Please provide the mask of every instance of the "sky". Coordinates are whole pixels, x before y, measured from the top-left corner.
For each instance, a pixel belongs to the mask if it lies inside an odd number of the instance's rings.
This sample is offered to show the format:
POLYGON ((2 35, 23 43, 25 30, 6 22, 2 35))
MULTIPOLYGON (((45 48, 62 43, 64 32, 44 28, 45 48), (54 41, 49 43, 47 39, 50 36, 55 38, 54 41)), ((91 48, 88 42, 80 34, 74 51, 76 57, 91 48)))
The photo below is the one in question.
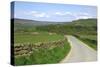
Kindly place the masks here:
POLYGON ((33 20, 44 21, 55 21, 60 22, 71 21, 81 19, 96 18, 97 18, 97 7, 95 6, 78 5, 66 4, 60 4, 46 3, 29 2, 16 1, 14 4, 15 4, 14 7, 14 18, 27 19, 33 20))

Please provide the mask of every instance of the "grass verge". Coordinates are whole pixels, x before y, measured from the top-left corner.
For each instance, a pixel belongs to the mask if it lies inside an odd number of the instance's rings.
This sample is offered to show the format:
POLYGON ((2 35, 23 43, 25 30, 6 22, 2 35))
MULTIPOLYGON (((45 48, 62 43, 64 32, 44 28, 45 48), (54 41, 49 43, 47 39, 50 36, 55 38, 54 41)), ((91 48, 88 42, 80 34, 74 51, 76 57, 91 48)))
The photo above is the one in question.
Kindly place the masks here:
POLYGON ((71 47, 70 46, 68 42, 66 42, 68 41, 64 42, 64 46, 60 47, 62 46, 58 46, 50 50, 51 49, 48 49, 42 48, 37 51, 33 52, 31 55, 27 56, 20 56, 15 58, 15 65, 24 65, 37 64, 48 64, 57 63, 63 59, 66 55, 67 54, 69 53, 71 47))
POLYGON ((97 41, 96 36, 94 39, 93 37, 97 35, 92 35, 91 37, 88 35, 80 36, 82 35, 73 35, 82 41, 95 50, 97 50, 97 41))

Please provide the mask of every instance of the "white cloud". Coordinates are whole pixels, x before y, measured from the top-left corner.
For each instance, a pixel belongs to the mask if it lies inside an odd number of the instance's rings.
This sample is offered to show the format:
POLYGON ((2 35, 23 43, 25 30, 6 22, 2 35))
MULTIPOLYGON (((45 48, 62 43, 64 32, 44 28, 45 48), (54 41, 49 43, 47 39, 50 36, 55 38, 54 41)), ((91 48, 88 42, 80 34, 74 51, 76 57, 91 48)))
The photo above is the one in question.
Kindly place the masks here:
POLYGON ((83 19, 94 18, 92 16, 87 13, 77 13, 73 15, 77 18, 75 19, 83 19))
POLYGON ((92 18, 91 14, 90 16, 89 13, 83 12, 63 12, 57 11, 59 12, 55 12, 55 15, 59 16, 63 16, 68 18, 69 16, 69 18, 72 17, 75 19, 73 20, 81 19, 85 19, 92 18))
POLYGON ((65 12, 65 14, 69 15, 73 15, 73 13, 71 12, 65 12))
POLYGON ((93 18, 90 16, 80 16, 76 17, 76 19, 84 19, 93 18))
POLYGON ((72 13, 70 12, 55 12, 55 15, 64 16, 68 15, 72 15, 72 13))
POLYGON ((54 14, 59 15, 66 15, 60 12, 57 12, 54 14))
POLYGON ((63 12, 59 11, 52 13, 43 12, 35 11, 31 11, 26 13, 25 11, 24 14, 32 16, 36 18, 47 18, 61 16, 62 17, 71 18, 71 17, 76 20, 79 19, 85 19, 92 18, 91 14, 90 16, 89 13, 83 12, 69 12, 67 11, 63 12))
POLYGON ((82 15, 87 16, 90 14, 86 13, 80 13, 82 12, 78 13, 78 15, 82 15))
POLYGON ((43 12, 35 11, 30 11, 32 12, 28 12, 25 14, 30 15, 37 18, 41 17, 42 19, 42 17, 49 18, 51 16, 48 14, 43 12))
POLYGON ((35 13, 31 14, 35 17, 45 17, 45 13, 36 13, 34 14, 35 13))

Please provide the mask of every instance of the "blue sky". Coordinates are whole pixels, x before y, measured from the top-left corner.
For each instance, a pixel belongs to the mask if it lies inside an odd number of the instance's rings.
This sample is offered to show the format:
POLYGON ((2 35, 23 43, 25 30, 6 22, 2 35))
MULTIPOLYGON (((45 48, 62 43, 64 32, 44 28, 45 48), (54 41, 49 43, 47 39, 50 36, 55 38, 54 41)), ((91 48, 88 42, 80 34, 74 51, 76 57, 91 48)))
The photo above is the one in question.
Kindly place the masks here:
POLYGON ((97 18, 97 7, 95 6, 88 6, 78 5, 64 4, 58 4, 44 3, 29 2, 21 2, 17 1, 16 3, 15 1, 15 5, 14 10, 15 10, 14 14, 15 12, 14 18, 28 19, 42 21, 56 21, 60 22, 65 21, 71 21, 79 19, 84 19, 93 18, 97 18))

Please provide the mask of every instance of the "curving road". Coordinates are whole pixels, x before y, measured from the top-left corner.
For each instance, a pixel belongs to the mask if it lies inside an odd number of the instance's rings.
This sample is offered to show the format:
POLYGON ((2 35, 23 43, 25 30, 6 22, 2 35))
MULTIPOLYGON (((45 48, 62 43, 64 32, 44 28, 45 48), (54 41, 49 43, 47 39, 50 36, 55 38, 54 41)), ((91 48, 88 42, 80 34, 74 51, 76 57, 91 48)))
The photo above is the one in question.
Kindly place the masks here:
POLYGON ((87 46, 87 45, 76 38, 77 37, 71 36, 67 36, 66 34, 65 38, 66 36, 68 40, 71 45, 71 50, 68 55, 68 56, 65 57, 61 62, 61 63, 72 62, 81 62, 92 61, 96 61, 97 59, 97 52, 91 48, 87 46))

